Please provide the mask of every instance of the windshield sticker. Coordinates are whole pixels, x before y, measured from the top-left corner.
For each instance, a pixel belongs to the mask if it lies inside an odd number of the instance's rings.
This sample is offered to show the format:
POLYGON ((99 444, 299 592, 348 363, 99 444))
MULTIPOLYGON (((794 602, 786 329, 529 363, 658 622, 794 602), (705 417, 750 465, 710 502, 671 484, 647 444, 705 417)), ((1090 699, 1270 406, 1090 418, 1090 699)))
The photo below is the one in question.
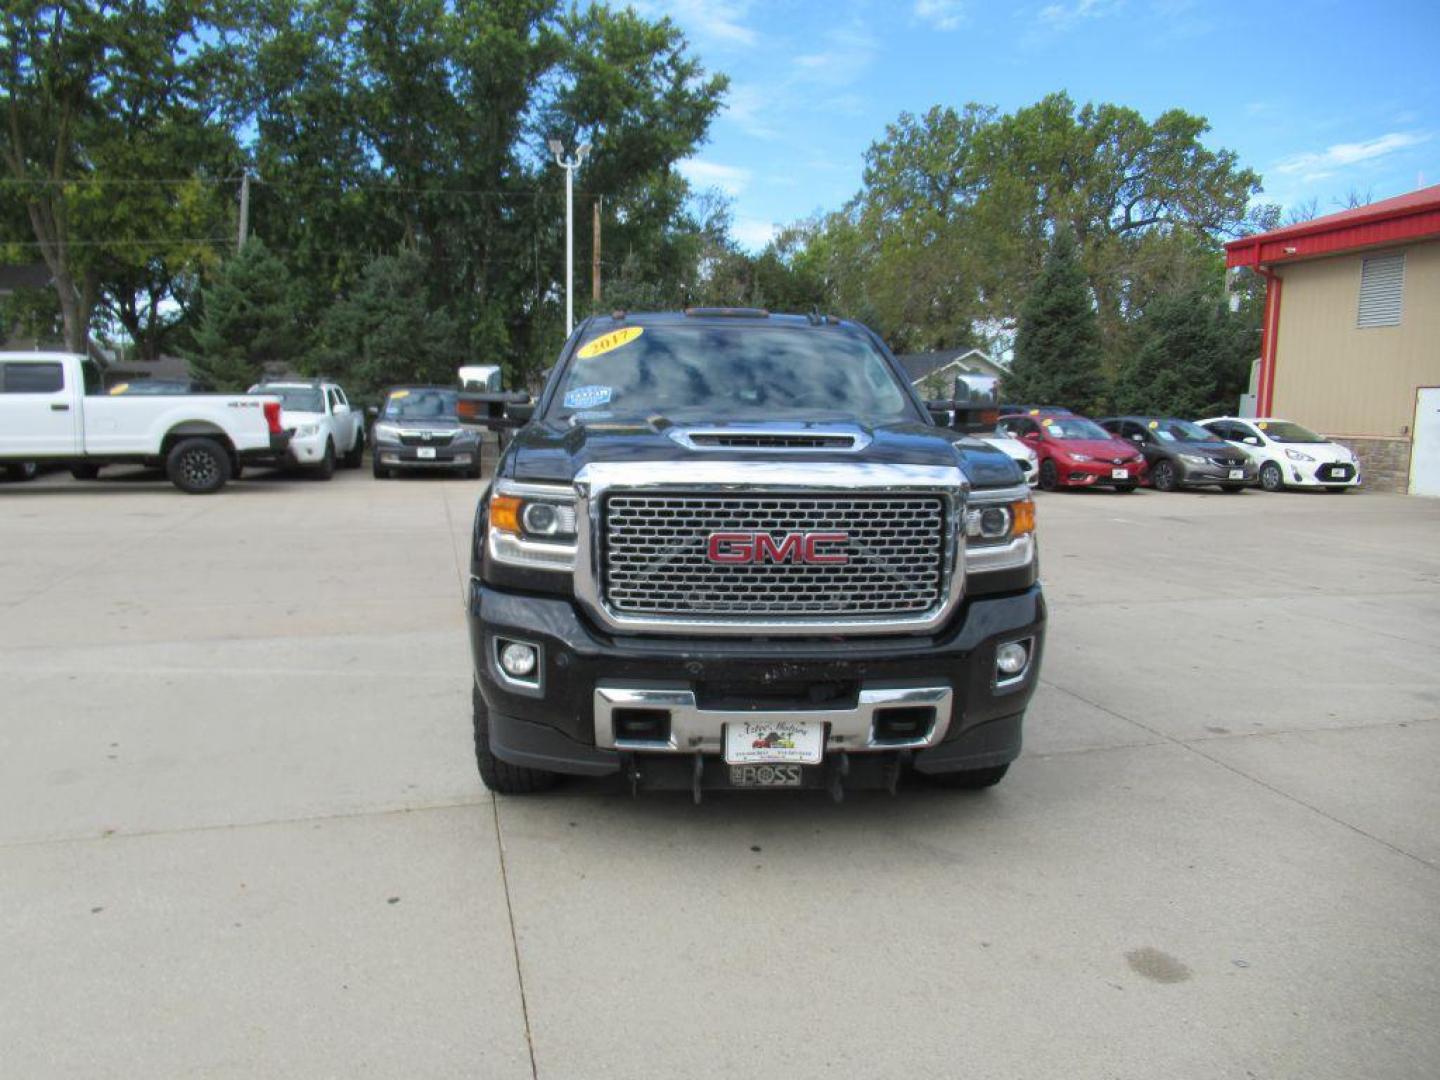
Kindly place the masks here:
MULTIPOLYGON (((1176 436, 1170 432, 1166 431, 1157 431, 1158 437, 1164 441, 1171 442, 1175 441, 1176 436)), ((1153 428, 1156 425, 1152 424, 1153 428)))
POLYGON ((639 338, 643 333, 643 327, 627 327, 597 337, 580 348, 576 354, 578 358, 589 359, 615 350, 639 338))
POLYGON ((604 420, 609 420, 614 418, 614 413, 609 410, 593 410, 587 410, 577 411, 571 415, 572 423, 586 422, 604 420))
POLYGON ((1264 422, 1260 422, 1256 426, 1263 431, 1268 429, 1268 423, 1264 422))
POLYGON ((399 400, 409 396, 410 390, 395 390, 390 394, 389 399, 391 401, 399 400))
POLYGON ((1051 427, 1054 423, 1054 419, 1046 417, 1041 420, 1041 425, 1044 427, 1051 427))
POLYGON ((1035 416, 1039 415, 1039 409, 1032 409, 1029 411, 1029 415, 1035 416))
POLYGON ((1153 420, 1148 423, 1148 427, 1152 430, 1158 429, 1159 425, 1158 421, 1153 420))
POLYGON ((576 387, 566 393, 563 400, 564 407, 574 409, 590 409, 607 404, 611 401, 613 391, 611 386, 595 385, 576 387))
POLYGON ((129 383, 121 383, 112 387, 109 391, 109 396, 117 396, 122 395, 128 391, 129 387, 129 383))

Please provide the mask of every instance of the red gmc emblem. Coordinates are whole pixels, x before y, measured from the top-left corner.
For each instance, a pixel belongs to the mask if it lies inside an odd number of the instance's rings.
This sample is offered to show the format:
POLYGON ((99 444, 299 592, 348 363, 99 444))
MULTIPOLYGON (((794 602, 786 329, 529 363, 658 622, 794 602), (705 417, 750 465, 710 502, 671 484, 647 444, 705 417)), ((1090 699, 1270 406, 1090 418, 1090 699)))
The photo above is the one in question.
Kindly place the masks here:
POLYGON ((802 564, 848 564, 849 557, 847 552, 825 549, 848 542, 849 534, 845 532, 790 532, 779 539, 765 531, 711 532, 707 542, 707 558, 711 563, 738 565, 743 564, 785 563, 802 564))

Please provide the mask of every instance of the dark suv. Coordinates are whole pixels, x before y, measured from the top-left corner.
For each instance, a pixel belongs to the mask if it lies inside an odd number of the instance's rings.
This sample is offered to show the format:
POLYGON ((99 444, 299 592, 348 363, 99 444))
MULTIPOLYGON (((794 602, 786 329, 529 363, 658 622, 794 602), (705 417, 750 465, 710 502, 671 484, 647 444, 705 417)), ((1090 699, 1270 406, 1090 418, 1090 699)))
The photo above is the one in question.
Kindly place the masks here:
POLYGON ((1258 474, 1255 463, 1246 453, 1220 440, 1212 433, 1192 422, 1175 418, 1132 415, 1106 418, 1098 421, 1103 428, 1119 438, 1136 446, 1145 457, 1151 486, 1160 491, 1199 486, 1218 486, 1223 492, 1234 493, 1256 484, 1258 474))
POLYGON ((582 322, 565 346, 529 421, 511 440, 475 519, 469 604, 474 670, 474 724, 479 773, 492 790, 517 794, 547 787, 561 774, 619 777, 633 787, 709 788, 810 787, 892 786, 910 768, 970 789, 997 783, 1021 749, 1021 721, 1037 680, 1045 627, 1030 493, 1013 461, 985 443, 935 425, 884 344, 863 326, 826 317, 699 309, 680 314, 616 314, 582 322))

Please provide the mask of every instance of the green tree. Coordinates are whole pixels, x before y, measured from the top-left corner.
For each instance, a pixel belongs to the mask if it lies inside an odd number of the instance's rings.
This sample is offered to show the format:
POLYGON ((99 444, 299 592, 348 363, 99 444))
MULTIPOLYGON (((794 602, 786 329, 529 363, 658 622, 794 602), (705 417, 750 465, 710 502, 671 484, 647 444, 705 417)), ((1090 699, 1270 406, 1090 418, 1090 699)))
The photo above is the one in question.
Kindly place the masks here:
POLYGON ((264 377, 266 365, 294 367, 306 353, 306 336, 301 325, 294 287, 285 263, 269 251, 261 240, 253 237, 238 254, 226 261, 201 291, 201 312, 188 356, 194 372, 220 390, 240 391, 264 377))
MULTIPOLYGON (((112 284, 117 296, 134 286, 145 264, 194 262, 194 250, 182 258, 164 250, 178 223, 169 211, 178 210, 185 225, 193 223, 197 193, 155 184, 136 159, 145 158, 169 177, 194 174, 228 137, 214 105, 228 67, 219 4, 200 0, 14 0, 0 10, 0 157, 9 182, 0 198, 10 205, 0 219, 11 223, 22 209, 26 235, 8 227, 6 241, 31 245, 49 268, 61 311, 68 348, 86 350, 93 317, 112 284)), ((163 281, 153 311, 158 311, 171 290, 163 281)), ((147 287, 161 277, 151 265, 147 287)), ((116 307, 123 323, 130 309, 116 307)))
POLYGON ((352 290, 334 303, 324 315, 317 332, 317 344, 306 364, 312 372, 344 380, 354 394, 370 394, 387 385, 410 382, 452 384, 466 357, 457 321, 428 296, 427 265, 417 253, 407 250, 397 255, 376 257, 364 269, 352 290))
POLYGON ((1252 316, 1243 309, 1236 313, 1213 288, 1193 287, 1156 297, 1135 324, 1136 349, 1118 368, 1115 390, 1116 407, 1124 411, 1168 415, 1191 419, 1233 410, 1248 381, 1249 368, 1256 343, 1252 316))
POLYGON ((1075 240, 1065 226, 1056 227, 1045 264, 1021 307, 1013 361, 1002 392, 1009 399, 1068 407, 1083 413, 1095 411, 1105 403, 1107 385, 1101 366, 1099 327, 1089 283, 1079 260, 1075 240))

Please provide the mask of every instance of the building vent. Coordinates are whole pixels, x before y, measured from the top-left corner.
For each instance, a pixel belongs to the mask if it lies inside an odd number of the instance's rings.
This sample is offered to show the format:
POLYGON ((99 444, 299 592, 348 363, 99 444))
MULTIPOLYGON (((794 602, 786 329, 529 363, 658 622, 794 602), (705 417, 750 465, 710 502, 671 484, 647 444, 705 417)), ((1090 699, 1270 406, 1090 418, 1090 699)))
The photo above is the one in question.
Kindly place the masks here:
POLYGON ((1357 326, 1361 328, 1400 325, 1401 321, 1405 263, 1404 253, 1363 259, 1359 299, 1357 326))

